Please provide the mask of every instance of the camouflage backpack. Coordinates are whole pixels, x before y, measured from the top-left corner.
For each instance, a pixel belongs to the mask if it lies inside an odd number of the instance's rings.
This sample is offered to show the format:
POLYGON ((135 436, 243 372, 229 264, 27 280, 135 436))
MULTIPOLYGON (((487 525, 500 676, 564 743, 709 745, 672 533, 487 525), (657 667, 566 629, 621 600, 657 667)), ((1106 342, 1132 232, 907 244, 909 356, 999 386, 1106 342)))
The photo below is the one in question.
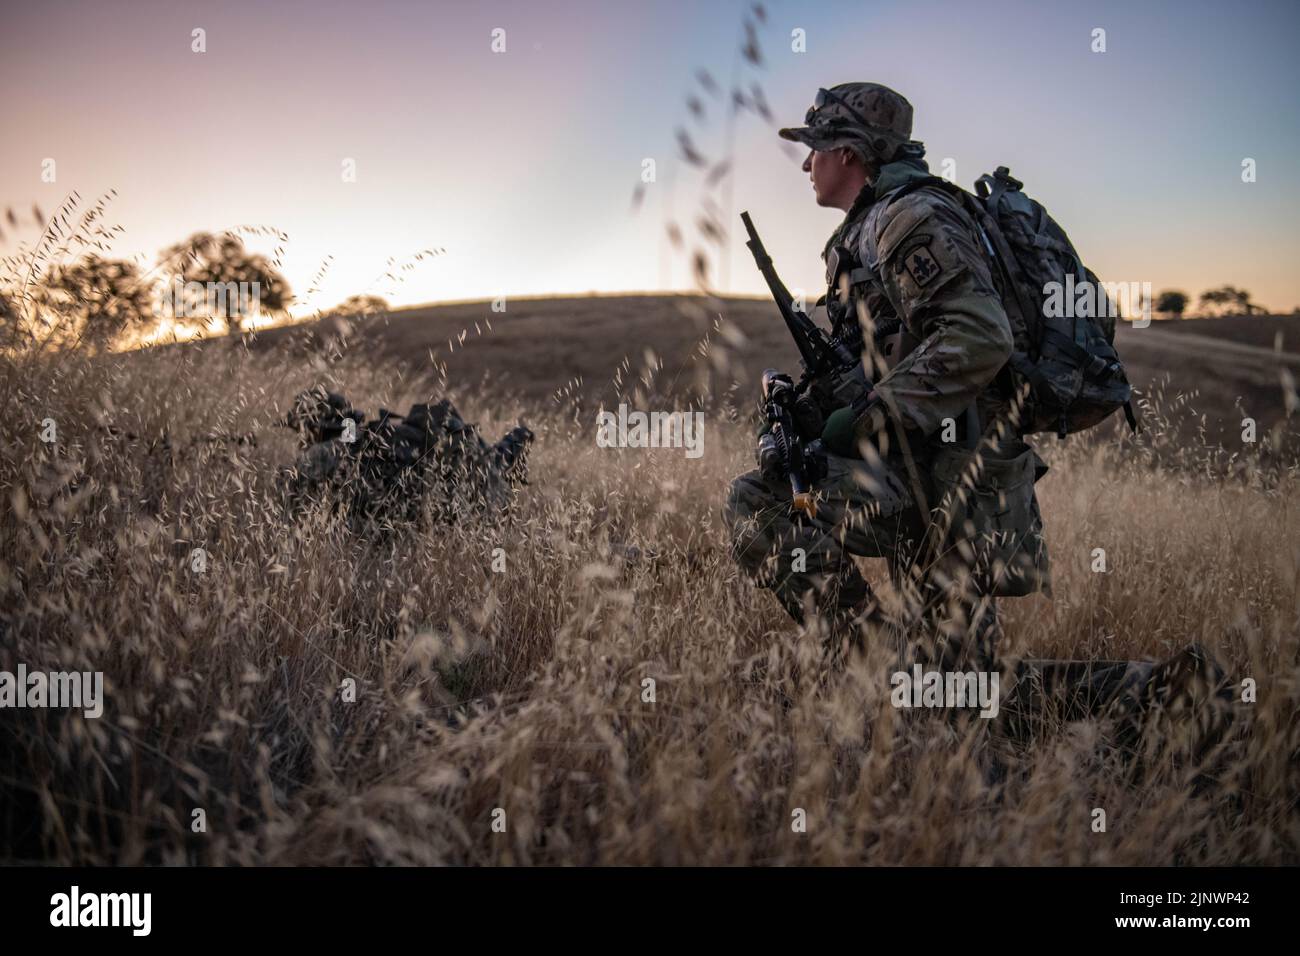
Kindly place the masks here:
POLYGON ((1022 192, 1023 184, 1011 176, 1007 167, 1000 167, 991 175, 982 175, 976 183, 977 196, 939 177, 916 180, 898 192, 932 184, 957 197, 976 221, 995 267, 994 273, 1015 338, 1015 349, 1008 363, 1009 374, 1029 386, 1022 428, 1024 434, 1053 431, 1061 438, 1094 426, 1122 407, 1130 428, 1138 428, 1131 402, 1132 390, 1114 345, 1116 309, 1094 273, 1087 268, 1066 234, 1041 205, 1022 192), (1073 290, 1089 291, 1092 304, 1076 310, 1073 290))

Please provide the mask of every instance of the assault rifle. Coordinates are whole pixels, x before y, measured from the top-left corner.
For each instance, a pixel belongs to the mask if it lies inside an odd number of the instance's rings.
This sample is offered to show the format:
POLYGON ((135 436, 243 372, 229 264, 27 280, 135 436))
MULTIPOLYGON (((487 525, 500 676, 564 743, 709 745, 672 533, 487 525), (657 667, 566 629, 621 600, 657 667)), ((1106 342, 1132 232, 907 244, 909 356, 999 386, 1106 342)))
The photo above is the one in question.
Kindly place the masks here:
POLYGON ((823 415, 843 406, 863 407, 872 387, 865 374, 861 357, 836 337, 825 333, 807 314, 795 308, 793 297, 779 278, 747 212, 740 213, 749 238, 746 244, 767 284, 799 352, 803 371, 798 383, 771 368, 763 374, 763 406, 770 428, 760 441, 759 456, 760 466, 769 477, 781 471, 790 478, 793 509, 811 518, 816 516, 816 503, 811 487, 824 476, 825 452, 818 437, 804 443, 810 432, 820 433, 823 415))
POLYGON ((746 244, 753 255, 756 265, 766 282, 800 354, 803 373, 794 388, 796 396, 802 396, 810 387, 817 404, 824 412, 848 405, 861 404, 871 389, 871 383, 866 377, 861 358, 836 337, 826 333, 805 313, 795 308, 793 297, 775 271, 772 261, 754 227, 748 212, 741 212, 741 218, 749 238, 746 244))
POLYGON ((770 429, 760 440, 759 456, 760 468, 770 477, 788 476, 791 486, 793 509, 812 518, 816 517, 816 501, 812 488, 825 474, 825 455, 819 439, 805 443, 794 424, 792 408, 797 398, 794 384, 790 377, 773 369, 766 369, 763 375, 763 407, 770 429))

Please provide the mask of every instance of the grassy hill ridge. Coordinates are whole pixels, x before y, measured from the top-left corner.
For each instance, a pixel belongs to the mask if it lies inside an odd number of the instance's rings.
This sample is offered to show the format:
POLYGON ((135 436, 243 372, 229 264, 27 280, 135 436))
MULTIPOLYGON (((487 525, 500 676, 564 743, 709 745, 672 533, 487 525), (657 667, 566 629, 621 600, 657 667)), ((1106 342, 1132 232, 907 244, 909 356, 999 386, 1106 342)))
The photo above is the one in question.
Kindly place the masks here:
MULTIPOLYGON (((662 361, 663 375, 684 387, 706 366, 712 366, 715 387, 729 383, 737 396, 754 396, 763 367, 797 368, 797 355, 771 302, 760 298, 709 299, 684 295, 601 296, 509 300, 505 312, 493 312, 489 301, 405 308, 355 324, 342 348, 347 353, 368 353, 380 362, 400 365, 407 374, 432 373, 435 362, 445 363, 449 381, 475 384, 486 377, 524 399, 546 400, 567 386, 596 402, 619 394, 612 382, 619 364, 629 363, 624 382, 645 365, 647 349, 662 361), (720 319, 736 331, 719 330, 720 319)), ((1182 396, 1195 411, 1189 422, 1205 414, 1207 435, 1215 441, 1238 442, 1243 413, 1255 419, 1260 433, 1281 425, 1289 443, 1300 442, 1300 422, 1286 414, 1285 382, 1300 376, 1300 315, 1153 322, 1144 329, 1121 324, 1116 343, 1138 395, 1182 396)), ((253 350, 273 350, 295 345, 309 350, 336 336, 341 323, 330 319, 264 330, 249 339, 253 350)))

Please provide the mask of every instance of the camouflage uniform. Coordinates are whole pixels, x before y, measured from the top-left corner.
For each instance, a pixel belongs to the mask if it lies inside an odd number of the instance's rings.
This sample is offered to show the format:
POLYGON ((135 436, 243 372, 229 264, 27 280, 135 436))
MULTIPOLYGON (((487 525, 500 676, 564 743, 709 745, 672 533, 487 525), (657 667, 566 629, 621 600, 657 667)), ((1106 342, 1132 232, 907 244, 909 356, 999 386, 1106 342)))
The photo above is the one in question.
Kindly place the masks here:
POLYGON ((806 127, 780 132, 817 150, 852 148, 873 174, 822 252, 827 264, 827 313, 838 340, 859 347, 874 387, 870 403, 854 410, 853 430, 862 458, 829 454, 815 518, 793 512, 789 480, 752 471, 734 479, 725 510, 735 559, 800 622, 810 608, 831 626, 832 648, 860 637, 861 623, 901 624, 878 633, 908 631, 906 655, 942 670, 1003 670, 1007 691, 999 725, 1009 737, 1033 737, 1049 713, 1068 720, 1103 713, 1118 719, 1118 740, 1136 747, 1155 713, 1190 712, 1190 756, 1198 760, 1224 735, 1231 717, 1231 696, 1222 670, 1204 650, 1193 645, 1165 662, 1022 660, 1010 669, 995 663, 996 615, 992 599, 1049 590, 1048 562, 1034 484, 1047 468, 1019 433, 1020 398, 1004 366, 1013 349, 1013 332, 992 273, 984 235, 947 190, 919 184, 928 175, 921 144, 911 141, 911 107, 899 94, 873 83, 835 86, 809 114, 806 127), (920 628, 885 620, 852 557, 885 557, 893 581, 920 611, 920 628))
POLYGON ((326 490, 334 493, 336 506, 345 503, 352 518, 416 518, 426 502, 432 501, 437 518, 450 522, 466 512, 500 514, 508 508, 516 486, 527 481, 527 452, 534 434, 521 424, 494 445, 488 445, 473 425, 465 422, 449 400, 414 405, 406 416, 396 416, 381 408, 379 418, 369 422, 341 396, 318 386, 299 395, 282 423, 299 430, 302 449, 294 468, 283 475, 291 503, 296 506, 326 490))
POLYGON ((1045 586, 1047 561, 1032 483, 1047 469, 1014 429, 1010 383, 1000 375, 1014 343, 978 229, 952 197, 937 188, 914 185, 929 175, 920 143, 910 142, 911 108, 901 96, 874 84, 851 84, 833 89, 849 107, 881 125, 864 126, 833 101, 815 112, 808 127, 781 132, 816 149, 853 148, 876 170, 822 253, 828 264, 827 312, 837 337, 860 348, 874 385, 874 398, 855 423, 862 460, 828 455, 828 478, 818 485, 820 513, 816 519, 791 518, 789 484, 750 471, 732 484, 726 512, 735 556, 743 568, 772 590, 798 621, 808 600, 842 634, 851 620, 874 612, 869 588, 850 556, 886 558, 895 582, 912 583, 940 642, 923 656, 954 666, 961 661, 991 666, 996 621, 991 598, 998 594, 1025 594, 1045 586))

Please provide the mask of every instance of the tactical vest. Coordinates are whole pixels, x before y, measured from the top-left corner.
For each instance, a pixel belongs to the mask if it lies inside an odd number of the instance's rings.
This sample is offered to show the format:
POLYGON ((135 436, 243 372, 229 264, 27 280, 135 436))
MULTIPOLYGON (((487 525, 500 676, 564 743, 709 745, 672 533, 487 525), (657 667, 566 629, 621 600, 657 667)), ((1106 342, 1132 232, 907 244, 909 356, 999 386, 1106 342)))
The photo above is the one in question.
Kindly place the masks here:
MULTIPOLYGON (((871 351, 885 362, 885 368, 870 369, 876 379, 903 356, 898 339, 903 325, 884 291, 877 269, 862 263, 856 253, 859 238, 872 216, 870 212, 845 231, 840 243, 832 247, 828 254, 826 275, 827 291, 823 299, 833 334, 848 347, 858 352, 871 351), (872 342, 872 350, 866 348, 868 342, 872 342)), ((870 208, 874 211, 888 198, 888 194, 870 208)))

